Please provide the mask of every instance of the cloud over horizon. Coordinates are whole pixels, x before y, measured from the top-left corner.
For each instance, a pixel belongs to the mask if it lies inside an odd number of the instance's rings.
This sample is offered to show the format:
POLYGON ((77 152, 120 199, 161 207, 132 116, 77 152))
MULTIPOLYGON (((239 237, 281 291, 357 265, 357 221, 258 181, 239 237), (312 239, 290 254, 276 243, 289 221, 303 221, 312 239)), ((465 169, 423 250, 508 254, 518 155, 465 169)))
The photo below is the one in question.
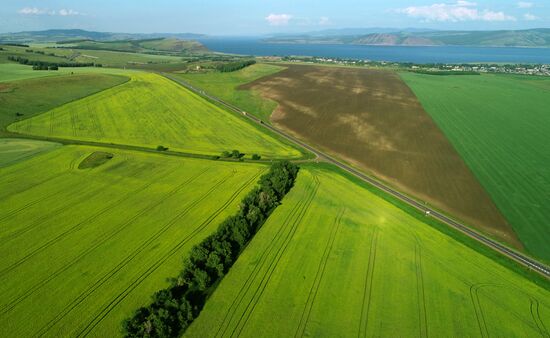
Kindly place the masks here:
POLYGON ((57 11, 56 10, 52 10, 34 7, 24 7, 18 11, 19 14, 26 15, 45 15, 56 16, 54 15, 63 16, 71 16, 84 15, 84 14, 72 9, 67 9, 63 8, 57 11))
POLYGON ((272 26, 281 26, 288 25, 289 21, 292 19, 292 15, 286 14, 275 14, 271 13, 264 19, 272 26))
POLYGON ((460 0, 453 3, 437 3, 425 6, 414 6, 398 9, 397 12, 401 13, 413 18, 418 18, 425 22, 452 22, 475 21, 485 21, 489 22, 500 21, 516 21, 515 17, 508 15, 501 11, 492 11, 487 9, 481 10, 478 9, 478 4, 474 2, 460 0))

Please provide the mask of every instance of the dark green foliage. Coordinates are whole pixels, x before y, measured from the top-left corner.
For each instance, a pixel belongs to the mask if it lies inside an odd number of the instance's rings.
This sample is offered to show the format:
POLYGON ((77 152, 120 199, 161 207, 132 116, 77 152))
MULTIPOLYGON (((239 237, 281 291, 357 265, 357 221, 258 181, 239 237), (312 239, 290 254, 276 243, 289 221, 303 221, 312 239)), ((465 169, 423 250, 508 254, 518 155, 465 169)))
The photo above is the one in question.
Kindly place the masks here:
POLYGON ((219 72, 231 72, 239 70, 251 65, 255 64, 257 62, 254 60, 248 60, 244 61, 239 61, 223 63, 217 65, 216 68, 219 72))
MULTIPOLYGON (((99 64, 97 65, 92 62, 90 63, 68 62, 48 62, 44 61, 32 60, 18 56, 8 56, 8 60, 17 62, 24 65, 32 65, 34 70, 34 66, 41 67, 46 67, 46 69, 51 66, 60 67, 87 67, 100 66, 99 64)), ((44 68, 39 68, 42 69, 44 68)))
POLYGON ((165 147, 161 145, 158 145, 156 149, 158 151, 165 151, 169 149, 170 148, 165 147))
POLYGON ((274 163, 268 173, 262 176, 257 187, 247 194, 241 203, 239 212, 235 215, 229 217, 220 224, 217 231, 192 248, 183 265, 183 269, 177 278, 173 279, 170 288, 158 291, 153 297, 152 302, 149 306, 138 309, 131 318, 124 321, 123 326, 125 337, 174 337, 179 336, 199 314, 205 303, 207 295, 211 293, 211 288, 219 282, 228 271, 244 248, 293 185, 299 169, 295 164, 286 161, 274 163))
POLYGON ((253 154, 251 158, 253 159, 251 160, 260 160, 261 158, 261 156, 257 154, 253 154))
POLYGON ((240 152, 239 150, 232 150, 231 152, 227 151, 223 151, 221 155, 221 157, 226 158, 242 159, 243 158, 245 154, 240 152))

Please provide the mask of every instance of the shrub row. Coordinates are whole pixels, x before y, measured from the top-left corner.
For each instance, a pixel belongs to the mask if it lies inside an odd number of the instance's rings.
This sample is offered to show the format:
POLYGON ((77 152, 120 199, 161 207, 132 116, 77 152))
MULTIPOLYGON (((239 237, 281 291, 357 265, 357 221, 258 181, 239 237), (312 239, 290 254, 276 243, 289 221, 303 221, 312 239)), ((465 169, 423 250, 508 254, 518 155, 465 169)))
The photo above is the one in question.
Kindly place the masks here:
POLYGON ((123 329, 126 337, 172 337, 179 336, 191 323, 198 315, 204 306, 207 296, 228 271, 246 245, 267 219, 293 185, 299 169, 295 164, 286 161, 273 163, 269 172, 260 178, 259 186, 252 190, 241 202, 239 212, 223 221, 216 232, 191 249, 190 253, 184 262, 183 269, 177 278, 172 280, 170 287, 159 291, 154 294, 150 305, 138 309, 132 317, 123 322, 123 329))
POLYGON ((31 60, 18 56, 8 56, 8 60, 17 62, 21 64, 28 65, 44 67, 53 67, 51 66, 62 67, 102 67, 102 64, 97 64, 92 62, 90 63, 66 62, 50 62, 35 60, 31 60))
POLYGON ((216 70, 217 70, 221 72, 231 72, 239 70, 251 65, 255 64, 257 62, 254 60, 249 60, 245 61, 239 61, 233 62, 223 63, 216 65, 216 70))

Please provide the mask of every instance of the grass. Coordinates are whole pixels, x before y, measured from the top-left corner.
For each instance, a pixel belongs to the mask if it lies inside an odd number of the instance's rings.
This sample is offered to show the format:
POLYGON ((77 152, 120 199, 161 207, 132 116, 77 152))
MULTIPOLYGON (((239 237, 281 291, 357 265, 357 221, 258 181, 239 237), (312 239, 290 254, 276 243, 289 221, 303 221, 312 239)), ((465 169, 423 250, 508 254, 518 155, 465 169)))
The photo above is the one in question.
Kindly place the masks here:
POLYGON ((294 158, 302 156, 298 150, 264 133, 241 118, 230 114, 162 76, 148 73, 132 73, 130 82, 54 109, 45 114, 10 125, 7 130, 20 133, 69 139, 133 145, 138 146, 155 147, 160 144, 172 150, 201 154, 218 155, 223 151, 239 150, 249 156, 255 153, 265 158, 294 158))
POLYGON ((537 336, 547 326, 550 307, 550 290, 525 280, 524 276, 513 271, 442 233, 333 171, 307 164, 301 171, 297 183, 253 240, 207 302, 206 307, 183 336, 192 337, 239 335, 245 337, 306 336, 480 336, 537 336))
POLYGON ((0 168, 15 164, 19 162, 24 161, 32 157, 54 149, 61 145, 57 143, 20 139, 0 138, 0 168))
POLYGON ((27 79, 32 78, 51 76, 59 75, 59 71, 34 71, 31 66, 22 65, 14 63, 0 63, 0 83, 5 82, 27 79))
POLYGON ((381 70, 289 65, 287 69, 252 82, 244 87, 261 92, 264 96, 280 103, 272 117, 273 123, 314 145, 344 160, 350 164, 385 181, 396 188, 454 216, 516 247, 522 246, 511 228, 488 195, 444 134, 425 111, 412 92, 395 72, 381 70))
POLYGON ((137 308, 148 303, 153 292, 168 285, 166 278, 177 275, 181 267, 181 259, 193 245, 215 230, 221 220, 237 211, 239 200, 257 183, 258 175, 268 169, 265 165, 232 163, 175 158, 129 151, 109 150, 114 155, 112 159, 98 167, 78 170, 78 165, 91 154, 103 150, 97 147, 65 146, 0 169, 0 273, 2 280, 0 287, 0 317, 4 324, 0 329, 0 336, 76 336, 83 333, 98 336, 115 336, 120 332, 121 322, 137 308))
MULTIPOLYGON (((97 73, 86 74, 62 75, 41 78, 28 79, 2 83, 0 83, 0 133, 3 133, 8 125, 19 120, 28 119, 34 116, 54 108, 72 101, 77 100, 128 81, 128 77, 97 73)), ((39 71, 33 71, 39 73, 39 71)))
POLYGON ((177 75, 194 86, 199 88, 241 108, 247 112, 269 123, 271 114, 278 104, 274 101, 265 99, 257 92, 239 89, 239 86, 243 85, 265 76, 281 71, 283 67, 265 64, 256 64, 234 72, 223 73, 213 72, 207 73, 187 74, 181 73, 177 75))
POLYGON ((547 139, 550 134, 550 116, 547 111, 550 104, 550 80, 529 77, 493 75, 477 76, 459 76, 435 77, 417 74, 403 73, 402 77, 417 95, 425 108, 444 132, 493 199, 498 207, 512 226, 527 250, 532 254, 549 262, 550 258, 550 228, 547 223, 550 215, 550 144, 547 139))

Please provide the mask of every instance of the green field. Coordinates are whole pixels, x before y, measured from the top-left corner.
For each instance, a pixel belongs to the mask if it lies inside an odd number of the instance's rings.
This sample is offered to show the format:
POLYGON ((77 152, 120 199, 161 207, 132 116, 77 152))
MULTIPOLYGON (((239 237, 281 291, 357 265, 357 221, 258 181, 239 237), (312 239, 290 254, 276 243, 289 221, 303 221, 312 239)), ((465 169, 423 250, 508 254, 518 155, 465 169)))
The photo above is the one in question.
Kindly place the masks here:
POLYGON ((25 79, 32 78, 52 76, 59 75, 59 71, 33 71, 31 66, 22 65, 14 63, 0 63, 0 83, 5 82, 25 79))
POLYGON ((25 160, 37 155, 51 150, 62 145, 51 142, 45 142, 23 139, 0 138, 0 167, 8 166, 25 160))
POLYGON ((277 72, 285 68, 282 67, 265 64, 256 64, 237 71, 224 73, 211 72, 211 73, 186 74, 182 73, 177 75, 194 86, 202 89, 220 98, 237 106, 269 123, 271 113, 278 106, 276 102, 262 98, 261 94, 255 91, 243 90, 239 90, 238 87, 260 78, 277 72))
POLYGON ((474 76, 435 76, 407 73, 402 73, 402 77, 417 95, 427 112, 432 116, 491 196, 497 206, 513 227, 523 244, 530 253, 550 262, 550 227, 548 223, 550 212, 550 138, 550 80, 543 78, 496 75, 474 76))
POLYGON ((550 291, 534 284, 490 259, 438 231, 415 218, 334 172, 309 166, 300 171, 298 182, 261 229, 208 301, 203 311, 183 336, 206 337, 231 336, 256 337, 347 336, 394 337, 497 336, 502 337, 547 335, 550 322, 550 291))
POLYGON ((122 320, 140 306, 148 303, 152 293, 167 284, 167 278, 177 275, 183 257, 191 246, 215 230, 221 220, 237 211, 238 203, 246 192, 250 190, 267 167, 262 165, 193 160, 124 151, 109 150, 115 157, 94 169, 78 169, 79 163, 100 148, 65 146, 22 162, 0 169, 0 258, 0 317, 3 323, 0 332, 1 337, 56 336, 75 336, 82 334, 104 337, 118 336, 122 320))
MULTIPOLYGON (((102 74, 98 71, 88 74, 82 74, 78 73, 71 75, 55 76, 43 78, 36 78, 0 83, 0 133, 4 131, 8 125, 22 119, 26 119, 72 101, 77 100, 128 81, 129 77, 106 74, 102 74)), ((100 70, 104 73, 108 70, 100 70)), ((39 73, 42 71, 33 71, 39 73)))
POLYGON ((131 80, 127 83, 54 109, 45 114, 10 125, 7 130, 20 133, 80 140, 94 141, 150 147, 162 145, 170 149, 187 152, 218 155, 223 151, 239 150, 248 155, 256 153, 265 158, 285 158, 300 157, 301 153, 290 145, 285 144, 238 117, 226 112, 164 77, 148 73, 134 73, 131 80))

